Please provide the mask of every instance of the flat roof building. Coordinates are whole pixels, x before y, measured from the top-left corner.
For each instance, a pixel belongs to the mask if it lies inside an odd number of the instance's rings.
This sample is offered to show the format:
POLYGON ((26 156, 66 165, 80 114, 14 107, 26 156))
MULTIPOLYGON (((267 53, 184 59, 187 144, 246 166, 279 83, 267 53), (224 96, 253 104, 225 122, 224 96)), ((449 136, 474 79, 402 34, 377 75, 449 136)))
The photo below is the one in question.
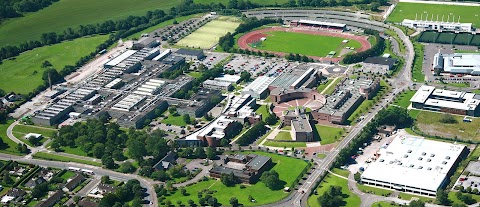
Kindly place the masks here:
POLYGON ((480 54, 459 53, 449 54, 445 54, 437 53, 434 57, 433 70, 439 70, 445 72, 457 74, 458 73, 463 74, 480 75, 480 54))
POLYGON ((446 185, 449 177, 455 170, 456 167, 461 160, 461 157, 467 154, 465 145, 447 143, 425 139, 421 137, 401 135, 395 138, 385 149, 381 148, 379 152, 380 156, 377 160, 369 164, 365 171, 361 174, 361 181, 366 184, 390 188, 400 191, 431 196, 435 196, 438 189, 446 185))
POLYGON ((230 82, 226 82, 214 80, 205 80, 202 85, 203 85, 204 88, 219 90, 230 90, 232 88, 232 84, 230 82))
POLYGON ((242 95, 248 94, 255 98, 260 99, 264 99, 268 94, 268 88, 269 86, 276 78, 273 77, 261 76, 257 78, 242 90, 242 95))
MULTIPOLYGON (((402 25, 408 27, 416 29, 431 30, 441 32, 450 32, 461 33, 459 32, 471 33, 475 31, 472 23, 449 22, 443 22, 443 18, 442 21, 438 21, 438 14, 437 16, 437 21, 419 20, 415 20, 405 19, 402 21, 402 25)), ((450 15, 447 16, 450 18, 450 15)), ((433 15, 432 13, 432 17, 433 19, 433 15)))
POLYGON ((240 82, 241 77, 237 75, 233 75, 226 74, 222 75, 218 77, 214 78, 214 80, 219 81, 225 82, 229 82, 233 84, 236 84, 240 82))
POLYGON ((182 48, 178 50, 175 53, 179 55, 184 57, 189 60, 200 60, 204 58, 205 58, 205 56, 203 50, 195 50, 182 48))
POLYGON ((438 89, 433 86, 422 85, 410 100, 413 108, 427 110, 436 111, 455 114, 473 116, 480 116, 480 107, 478 107, 480 103, 480 95, 473 93, 464 92, 460 91, 454 91, 448 90, 438 89))

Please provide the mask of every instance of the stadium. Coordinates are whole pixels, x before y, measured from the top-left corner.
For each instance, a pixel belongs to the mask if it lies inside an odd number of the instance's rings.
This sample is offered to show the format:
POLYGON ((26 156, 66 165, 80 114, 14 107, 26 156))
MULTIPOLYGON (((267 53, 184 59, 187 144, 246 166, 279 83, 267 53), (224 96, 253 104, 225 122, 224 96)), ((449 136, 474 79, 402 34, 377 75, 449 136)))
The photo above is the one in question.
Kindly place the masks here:
POLYGON ((296 21, 290 21, 290 28, 279 27, 275 27, 258 30, 250 32, 242 36, 238 40, 238 44, 241 49, 253 51, 270 52, 280 56, 284 56, 290 53, 304 55, 317 60, 340 61, 344 55, 355 52, 365 51, 371 47, 367 37, 363 36, 358 36, 343 32, 346 28, 345 24, 306 20, 300 20, 296 21))

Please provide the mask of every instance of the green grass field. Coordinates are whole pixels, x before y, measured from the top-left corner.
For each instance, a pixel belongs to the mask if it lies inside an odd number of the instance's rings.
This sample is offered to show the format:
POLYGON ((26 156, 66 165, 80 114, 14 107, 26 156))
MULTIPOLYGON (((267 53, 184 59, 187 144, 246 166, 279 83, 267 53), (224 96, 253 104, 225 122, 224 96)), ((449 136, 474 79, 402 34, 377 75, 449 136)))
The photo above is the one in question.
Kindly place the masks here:
POLYGON ((225 18, 220 17, 220 18, 212 21, 206 24, 178 42, 176 45, 184 47, 191 47, 205 49, 209 49, 219 42, 219 38, 223 36, 229 32, 234 32, 240 23, 240 19, 231 17, 225 18))
POLYGON ((416 82, 424 82, 425 78, 425 74, 423 72, 422 66, 423 62, 424 52, 424 47, 422 44, 418 43, 414 43, 415 58, 414 60, 412 72, 412 79, 416 82))
POLYGON ((178 116, 169 115, 169 116, 162 120, 161 123, 169 124, 177 126, 185 126, 188 124, 183 120, 183 116, 180 115, 178 116))
POLYGON ((330 95, 333 93, 336 87, 340 82, 340 81, 344 79, 343 77, 339 77, 335 79, 334 80, 330 85, 331 86, 326 86, 328 87, 323 94, 330 95))
MULTIPOLYGON (((236 197, 239 201, 239 202, 245 206, 256 206, 276 202, 289 195, 281 190, 272 191, 261 181, 251 185, 245 185, 247 188, 242 189, 237 185, 233 187, 227 187, 218 180, 210 179, 210 180, 197 183, 187 187, 186 190, 189 195, 185 196, 182 195, 178 189, 173 195, 166 196, 165 200, 169 200, 176 204, 178 201, 182 201, 183 204, 187 204, 187 201, 191 199, 198 204, 197 192, 198 192, 204 189, 209 189, 215 191, 212 195, 224 206, 228 206, 231 197, 236 197), (253 203, 247 199, 250 194, 257 202, 253 203)), ((300 175, 302 171, 307 165, 306 161, 274 154, 262 152, 252 152, 255 154, 270 156, 275 165, 272 169, 277 171, 281 180, 286 182, 285 186, 291 186, 296 178, 300 175), (293 169, 292 166, 296 166, 293 169)), ((246 153, 253 153, 251 152, 243 152, 246 153)))
POLYGON ((0 66, 0 88, 8 92, 12 91, 18 93, 25 94, 31 91, 43 83, 42 76, 45 69, 41 68, 42 63, 47 60, 52 64, 55 69, 60 70, 67 65, 74 65, 76 61, 82 57, 94 51, 97 46, 105 41, 109 37, 106 35, 97 35, 97 36, 75 39, 77 40, 63 42, 55 45, 42 47, 31 50, 21 54, 13 60, 5 60, 0 66))
POLYGON ((317 90, 320 94, 330 83, 331 85, 331 82, 335 79, 328 79, 327 82, 323 83, 325 84, 320 84, 317 88, 317 90))
POLYGON ((13 129, 14 132, 17 132, 25 134, 32 133, 36 133, 41 134, 45 137, 52 137, 53 133, 54 133, 58 130, 53 129, 37 127, 33 126, 25 125, 16 125, 13 129))
POLYGON ((67 146, 62 147, 60 148, 62 149, 64 153, 72 154, 75 155, 88 157, 87 153, 82 150, 79 148, 78 147, 74 148, 67 146))
POLYGON ((406 193, 402 192, 401 191, 398 197, 401 199, 406 200, 412 200, 414 198, 425 202, 426 203, 430 203, 434 201, 435 199, 436 198, 427 197, 416 195, 406 193))
POLYGON ((421 111, 417 116, 416 121, 418 128, 423 132, 430 135, 437 135, 443 137, 452 138, 457 137, 458 139, 465 140, 480 141, 480 134, 478 130, 480 127, 480 118, 472 118, 472 122, 463 122, 463 116, 457 115, 453 115, 457 123, 453 124, 448 124, 440 122, 440 121, 444 115, 443 113, 439 113, 427 111, 421 111))
POLYGON ((313 194, 308 198, 308 206, 311 207, 320 207, 320 205, 317 200, 320 196, 328 190, 330 186, 341 186, 342 188, 342 192, 344 195, 344 200, 346 203, 345 207, 356 207, 360 206, 361 202, 360 198, 349 190, 347 180, 342 178, 340 178, 331 174, 328 174, 322 181, 317 189, 317 195, 313 194))
POLYGON ((188 75, 194 78, 198 78, 197 79, 202 77, 203 73, 199 72, 190 72, 186 75, 188 75))
POLYGON ((410 91, 406 91, 397 96, 395 102, 394 100, 393 104, 401 107, 406 108, 410 105, 410 100, 416 92, 417 91, 413 91, 409 90, 410 91))
MULTIPOLYGON (((324 57, 331 51, 337 51, 337 54, 339 54, 339 46, 342 45, 343 38, 317 35, 299 33, 279 31, 274 31, 272 32, 268 32, 269 35, 266 40, 261 43, 262 44, 256 48, 263 50, 288 53, 299 54, 310 56, 324 57)), ((358 48, 362 45, 358 42, 353 40, 349 40, 349 42, 342 47, 351 47, 358 48)))
POLYGON ((165 21, 154 26, 150 27, 138 32, 131 35, 126 38, 127 39, 140 38, 142 34, 149 33, 150 33, 158 29, 165 27, 165 26, 172 25, 175 19, 178 23, 179 23, 186 20, 197 17, 201 17, 203 15, 201 14, 192 14, 194 15, 183 16, 173 19, 165 21))
POLYGON ((292 138, 290 134, 290 132, 281 131, 275 138, 275 140, 292 140, 292 138))
POLYGON ((260 105, 256 110, 255 112, 258 114, 261 114, 262 116, 262 120, 265 121, 265 120, 269 115, 269 111, 267 107, 267 105, 260 105))
POLYGON ((306 142, 281 142, 269 141, 267 140, 264 144, 265 146, 276 147, 284 148, 288 148, 288 149, 293 147, 295 148, 302 147, 306 147, 306 142))
MULTIPOLYGON (((375 100, 373 99, 368 100, 368 99, 362 102, 356 110, 352 113, 348 119, 348 121, 352 124, 359 116, 365 112, 366 112, 375 104, 375 100)), ((376 96, 380 96, 385 93, 389 90, 390 90, 390 86, 383 80, 381 80, 380 83, 381 88, 380 89, 377 93, 376 96)))
POLYGON ((23 17, 8 20, 0 25, 0 47, 7 45, 16 45, 28 40, 39 40, 42 33, 51 32, 62 32, 69 27, 76 28, 80 25, 99 23, 109 20, 113 20, 124 19, 132 15, 144 15, 148 10, 163 9, 168 10, 173 6, 177 5, 180 1, 172 0, 101 0, 61 0, 40 11, 28 14, 23 17))
POLYGON ((14 120, 6 120, 8 121, 4 124, 0 124, 0 137, 3 141, 3 142, 7 144, 7 146, 1 149, 0 150, 1 153, 4 153, 18 155, 22 155, 22 153, 20 153, 14 148, 18 145, 10 139, 8 137, 6 133, 8 126, 14 122, 14 120))
POLYGON ((320 138, 320 142, 322 145, 334 143, 345 133, 345 130, 344 129, 340 127, 336 127, 320 125, 315 125, 315 132, 313 133, 318 133, 316 136, 320 138))
POLYGON ((86 164, 88 165, 99 166, 103 165, 99 162, 96 162, 79 159, 73 158, 57 155, 42 152, 38 152, 32 156, 35 158, 47 160, 50 160, 64 162, 73 162, 86 164))
MULTIPOLYGON (((415 19, 416 14, 418 14, 417 19, 420 19, 420 15, 423 14, 425 20, 425 11, 429 16, 429 21, 433 14, 435 20, 438 14, 441 21, 442 15, 445 15, 444 20, 446 22, 448 14, 456 16, 455 21, 457 21, 459 15, 461 18, 460 22, 465 22, 472 23, 476 26, 480 26, 480 7, 474 6, 447 5, 432 4, 411 3, 402 2, 398 3, 394 10, 390 15, 387 20, 391 22, 401 22, 405 19, 415 19)), ((451 22, 453 20, 452 16, 449 17, 451 22)))
POLYGON ((386 196, 392 193, 394 191, 380 188, 378 188, 366 185, 357 184, 358 188, 363 192, 372 194, 382 196, 386 196))
POLYGON ((348 178, 348 177, 350 173, 348 170, 346 170, 338 168, 333 168, 331 171, 336 174, 344 177, 348 178))

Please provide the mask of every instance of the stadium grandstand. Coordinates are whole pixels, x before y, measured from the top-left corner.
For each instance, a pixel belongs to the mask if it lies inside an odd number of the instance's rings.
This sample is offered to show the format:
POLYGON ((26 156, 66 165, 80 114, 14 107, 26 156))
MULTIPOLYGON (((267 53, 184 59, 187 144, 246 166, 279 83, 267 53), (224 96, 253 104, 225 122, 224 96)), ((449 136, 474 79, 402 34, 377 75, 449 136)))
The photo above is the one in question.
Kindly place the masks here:
POLYGON ((334 30, 345 31, 346 29, 346 24, 340 23, 336 23, 320 21, 306 20, 293 20, 290 22, 290 26, 293 27, 303 27, 316 28, 323 29, 334 30))

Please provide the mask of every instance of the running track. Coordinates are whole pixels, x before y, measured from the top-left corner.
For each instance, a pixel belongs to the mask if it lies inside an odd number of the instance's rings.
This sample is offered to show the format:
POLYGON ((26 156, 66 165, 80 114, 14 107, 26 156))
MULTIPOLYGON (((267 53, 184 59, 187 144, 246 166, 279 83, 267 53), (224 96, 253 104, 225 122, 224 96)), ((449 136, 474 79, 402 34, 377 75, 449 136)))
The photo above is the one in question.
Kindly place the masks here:
MULTIPOLYGON (((340 37, 346 39, 350 39, 358 41, 362 45, 356 52, 361 52, 371 48, 371 46, 369 42, 367 37, 363 36, 357 36, 352 34, 344 33, 313 30, 302 28, 289 28, 273 27, 271 28, 256 30, 248 33, 239 38, 238 44, 241 49, 247 49, 251 51, 263 51, 265 50, 260 50, 253 48, 248 45, 249 42, 257 41, 261 37, 266 37, 265 33, 272 31, 280 31, 295 32, 307 34, 311 34, 325 36, 340 37)), ((318 60, 327 60, 335 62, 339 61, 343 58, 329 58, 325 57, 309 56, 311 58, 318 60)), ((282 56, 288 55, 288 53, 267 51, 277 55, 282 56)))

